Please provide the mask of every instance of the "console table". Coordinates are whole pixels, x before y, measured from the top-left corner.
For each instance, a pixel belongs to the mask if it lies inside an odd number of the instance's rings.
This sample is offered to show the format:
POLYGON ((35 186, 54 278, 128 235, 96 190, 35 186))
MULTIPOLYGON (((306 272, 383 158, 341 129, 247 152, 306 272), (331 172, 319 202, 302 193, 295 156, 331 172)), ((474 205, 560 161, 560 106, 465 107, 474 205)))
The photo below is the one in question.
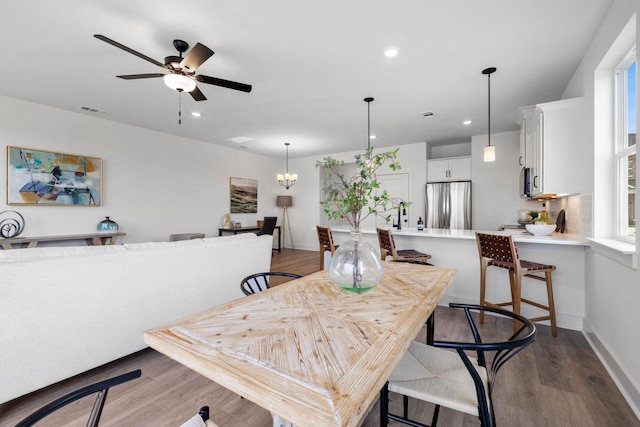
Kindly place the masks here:
MULTIPOLYGON (((224 234, 234 234, 250 232, 257 232, 262 228, 258 226, 245 226, 247 227, 227 228, 218 228, 219 236, 221 236, 224 234)), ((281 252, 281 226, 276 226, 275 229, 277 232, 277 236, 278 246, 277 248, 278 252, 281 252)))
POLYGON ((3 250, 18 248, 31 248, 36 247, 39 242, 51 242, 77 240, 84 240, 88 246, 94 246, 114 244, 118 236, 125 236, 127 233, 119 232, 103 232, 99 233, 84 234, 72 235, 49 236, 33 237, 24 237, 4 238, 0 239, 0 246, 3 250))

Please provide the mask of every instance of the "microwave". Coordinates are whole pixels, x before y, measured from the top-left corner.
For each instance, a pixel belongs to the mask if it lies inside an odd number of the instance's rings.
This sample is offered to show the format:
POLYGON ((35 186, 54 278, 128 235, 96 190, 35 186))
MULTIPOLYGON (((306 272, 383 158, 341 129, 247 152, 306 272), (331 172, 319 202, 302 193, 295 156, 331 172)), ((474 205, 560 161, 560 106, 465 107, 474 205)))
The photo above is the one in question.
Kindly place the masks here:
POLYGON ((520 180, 519 185, 520 197, 527 199, 531 198, 531 168, 522 168, 520 174, 520 180))

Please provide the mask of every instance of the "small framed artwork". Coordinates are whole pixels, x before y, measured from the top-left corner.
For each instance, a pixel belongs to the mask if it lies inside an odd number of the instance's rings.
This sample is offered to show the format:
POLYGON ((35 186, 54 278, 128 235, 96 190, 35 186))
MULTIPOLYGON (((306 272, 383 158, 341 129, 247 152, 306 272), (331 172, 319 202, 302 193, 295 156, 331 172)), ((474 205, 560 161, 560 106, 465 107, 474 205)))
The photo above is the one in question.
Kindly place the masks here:
POLYGON ((102 201, 102 159, 99 158, 8 146, 7 151, 7 204, 12 205, 83 206, 100 206, 102 201))
POLYGON ((257 203, 258 199, 258 180, 230 177, 230 213, 257 213, 258 209, 257 203))

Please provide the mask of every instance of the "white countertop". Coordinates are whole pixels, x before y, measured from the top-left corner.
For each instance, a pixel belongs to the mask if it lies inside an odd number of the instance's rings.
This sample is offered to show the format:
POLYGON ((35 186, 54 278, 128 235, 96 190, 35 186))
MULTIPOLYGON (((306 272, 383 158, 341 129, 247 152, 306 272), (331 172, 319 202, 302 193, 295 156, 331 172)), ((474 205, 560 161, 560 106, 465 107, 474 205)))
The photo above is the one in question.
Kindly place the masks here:
MULTIPOLYGON (((524 230, 514 229, 509 229, 502 231, 481 231, 488 233, 506 235, 514 235, 514 242, 526 243, 584 246, 589 246, 589 242, 584 238, 574 235, 563 233, 555 232, 548 236, 539 236, 533 235, 524 230)), ((394 236, 405 236, 435 238, 445 238, 469 240, 475 240, 475 230, 455 229, 456 230, 427 228, 419 232, 416 228, 406 227, 399 230, 392 228, 392 232, 394 236)), ((346 227, 332 227, 332 232, 339 233, 345 233, 350 232, 350 228, 346 227)), ((367 228, 360 230, 364 234, 376 234, 375 229, 367 228)))

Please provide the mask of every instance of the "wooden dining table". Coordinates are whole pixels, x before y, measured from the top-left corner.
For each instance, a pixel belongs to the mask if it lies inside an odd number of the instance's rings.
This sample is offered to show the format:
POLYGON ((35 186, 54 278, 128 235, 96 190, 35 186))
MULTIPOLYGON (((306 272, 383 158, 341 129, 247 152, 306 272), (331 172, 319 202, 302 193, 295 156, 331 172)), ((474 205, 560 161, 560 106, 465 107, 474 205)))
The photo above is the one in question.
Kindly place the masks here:
POLYGON ((431 315, 455 273, 455 269, 405 263, 385 262, 382 282, 372 290, 362 293, 349 293, 337 287, 324 270, 198 313, 177 322, 146 331, 143 340, 156 350, 279 416, 273 416, 279 423, 282 418, 299 427, 359 426, 376 400, 379 392, 411 342, 431 315))

